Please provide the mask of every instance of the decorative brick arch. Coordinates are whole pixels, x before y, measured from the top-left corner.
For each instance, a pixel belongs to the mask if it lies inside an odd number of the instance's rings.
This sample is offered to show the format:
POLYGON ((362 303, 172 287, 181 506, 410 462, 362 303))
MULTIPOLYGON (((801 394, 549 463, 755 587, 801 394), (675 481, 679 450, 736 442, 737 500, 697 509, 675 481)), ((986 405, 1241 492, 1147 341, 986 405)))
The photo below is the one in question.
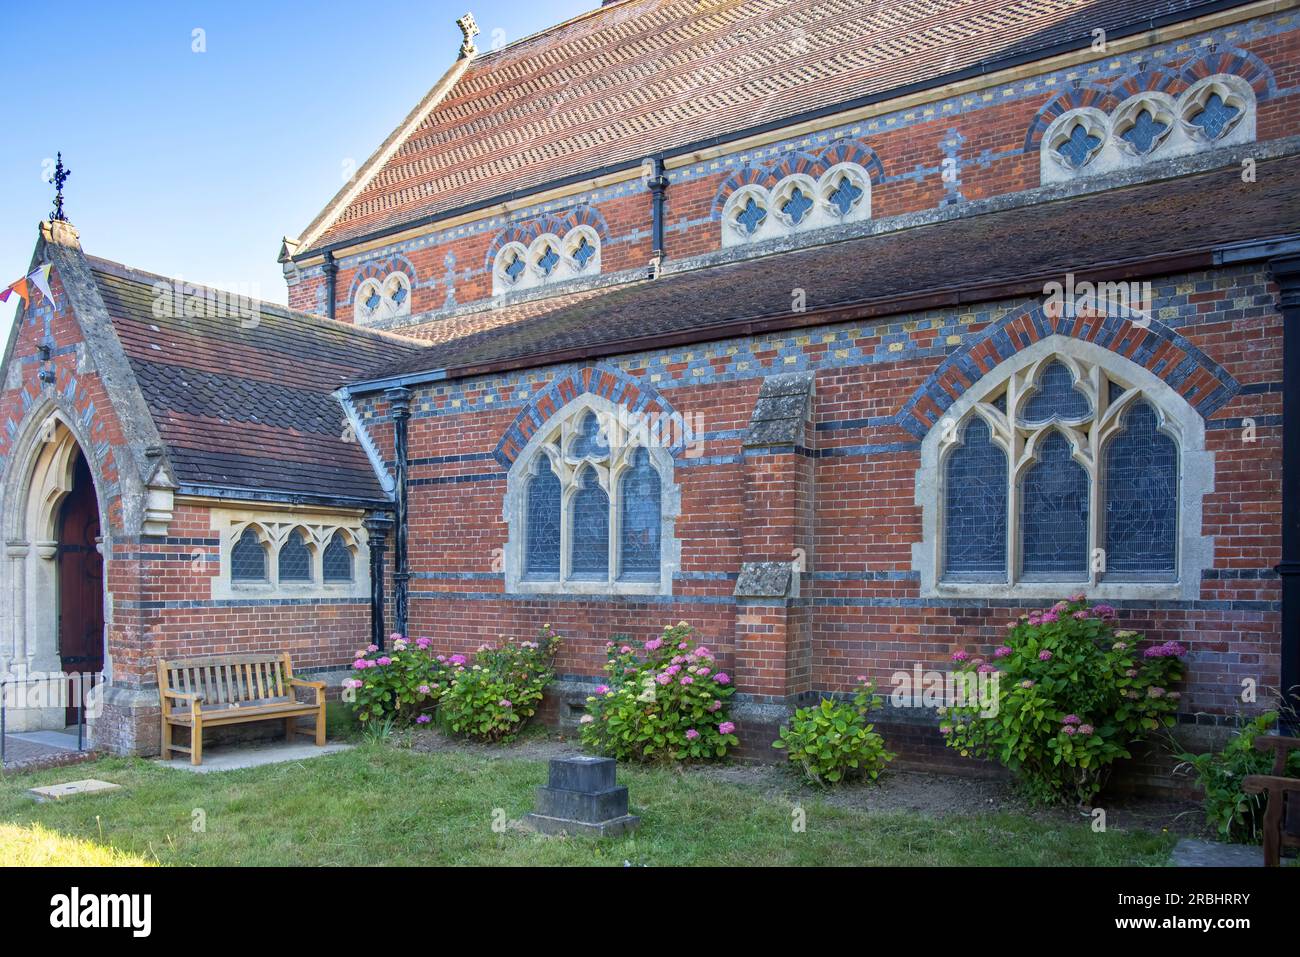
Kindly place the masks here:
POLYGON ((404 271, 413 288, 417 280, 417 272, 412 262, 406 257, 400 254, 394 254, 368 264, 356 270, 351 282, 346 301, 349 305, 354 303, 357 292, 362 283, 371 278, 381 282, 394 271, 404 271))
POLYGON ((966 390, 1001 363, 1050 335, 1061 335, 1091 342, 1143 367, 1174 389, 1205 419, 1240 392, 1240 384, 1225 369, 1172 329, 1152 318, 1143 328, 1131 318, 1082 310, 1078 316, 1053 318, 1042 304, 1032 304, 1010 314, 946 357, 895 416, 896 424, 922 439, 966 390))
POLYGON ((1190 85, 1176 73, 1171 73, 1159 68, 1153 68, 1148 64, 1142 64, 1140 68, 1119 79, 1112 84, 1111 91, 1118 100, 1122 101, 1138 94, 1150 92, 1163 92, 1175 96, 1190 85))
POLYGON ((1038 111, 1027 132, 1024 147, 1025 152, 1037 151, 1042 138, 1055 120, 1071 110, 1089 107, 1108 113, 1118 105, 1120 100, 1110 89, 1094 84, 1088 84, 1063 92, 1050 100, 1038 111))
POLYGON ((1180 78, 1187 87, 1206 77, 1223 74, 1239 76, 1251 86, 1255 93, 1257 101, 1262 101, 1277 92, 1276 81, 1272 71, 1253 53, 1231 47, 1224 47, 1188 63, 1181 69, 1180 78))
POLYGON ((771 189, 787 176, 801 174, 817 179, 834 166, 844 163, 852 163, 862 167, 873 184, 877 184, 884 176, 883 164, 872 148, 860 140, 838 139, 815 153, 801 150, 787 152, 768 164, 757 165, 747 164, 725 179, 718 187, 710 214, 714 221, 720 219, 728 201, 732 195, 746 186, 757 185, 765 189, 771 189))
MULTIPOLYGON (((527 401, 505 432, 494 453, 497 462, 508 469, 527 445, 533 434, 565 406, 581 395, 591 392, 633 413, 677 417, 677 411, 648 383, 630 376, 618 368, 588 366, 562 375, 545 388, 538 391, 527 401)), ((679 439, 669 450, 675 458, 685 449, 685 441, 679 439)))
POLYGON ((551 233, 562 238, 578 226, 587 226, 595 231, 602 245, 609 241, 609 228, 603 216, 592 205, 580 204, 560 214, 548 214, 514 223, 495 235, 486 249, 484 261, 484 270, 491 270, 501 250, 510 243, 519 243, 527 247, 542 234, 551 233))

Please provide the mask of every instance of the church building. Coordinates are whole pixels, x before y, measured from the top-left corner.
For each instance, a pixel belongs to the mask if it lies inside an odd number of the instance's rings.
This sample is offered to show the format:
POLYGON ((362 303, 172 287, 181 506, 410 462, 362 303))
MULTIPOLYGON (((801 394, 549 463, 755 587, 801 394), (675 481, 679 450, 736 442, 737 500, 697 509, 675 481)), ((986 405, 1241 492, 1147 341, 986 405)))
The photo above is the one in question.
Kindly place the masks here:
MULTIPOLYGON (((0 672, 103 671, 103 706, 90 727, 97 748, 126 754, 159 751, 158 658, 286 649, 297 671, 338 687, 356 650, 400 631, 452 654, 551 625, 564 638, 544 717, 574 727, 617 635, 644 639, 681 620, 693 626, 734 680, 741 753, 761 760, 791 709, 870 677, 887 694, 897 673, 947 672, 955 648, 992 649, 1017 617, 1076 593, 1113 607, 1122 626, 1189 649, 1177 734, 1211 738, 1300 678, 1300 0, 613 0, 534 36, 482 50, 471 14, 434 43, 451 67, 313 222, 280 245, 289 308, 256 303, 97 257, 113 236, 83 236, 61 217, 41 223, 30 268, 53 267, 18 315, 0 367, 0 672)), ((934 709, 891 705, 877 726, 908 761, 963 765, 942 743, 934 709)), ((1168 775, 1138 760, 1128 773, 1155 785, 1168 775)), ((32 725, 62 726, 62 710, 26 714, 32 725)))

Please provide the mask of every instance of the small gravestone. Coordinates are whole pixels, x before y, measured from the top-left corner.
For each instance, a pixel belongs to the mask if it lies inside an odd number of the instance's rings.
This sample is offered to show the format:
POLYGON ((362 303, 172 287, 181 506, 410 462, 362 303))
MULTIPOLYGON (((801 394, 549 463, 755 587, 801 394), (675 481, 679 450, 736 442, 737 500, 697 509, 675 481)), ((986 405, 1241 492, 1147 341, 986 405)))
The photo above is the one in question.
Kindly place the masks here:
POLYGON ((604 837, 621 835, 637 828, 639 817, 628 814, 628 789, 615 783, 615 761, 609 758, 577 756, 550 760, 548 785, 537 789, 536 811, 525 816, 525 823, 540 833, 551 835, 566 834, 604 837))
POLYGON ((60 800, 74 796, 112 791, 120 789, 120 785, 96 779, 88 779, 62 784, 32 788, 29 792, 39 801, 60 800))

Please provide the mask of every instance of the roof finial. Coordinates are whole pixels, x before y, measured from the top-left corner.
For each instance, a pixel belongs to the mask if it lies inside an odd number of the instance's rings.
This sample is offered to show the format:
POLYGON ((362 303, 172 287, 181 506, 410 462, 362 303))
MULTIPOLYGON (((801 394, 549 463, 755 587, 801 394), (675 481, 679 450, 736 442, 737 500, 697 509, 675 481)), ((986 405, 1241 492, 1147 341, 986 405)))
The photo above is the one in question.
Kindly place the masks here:
POLYGON ((48 182, 56 186, 56 193, 54 201, 54 208, 50 218, 50 222, 68 222, 63 206, 63 187, 72 172, 63 165, 61 158, 61 152, 58 152, 55 170, 48 182))
POLYGON ((461 59, 472 57, 477 53, 477 49, 472 39, 481 32, 472 13, 468 12, 456 21, 457 25, 460 29, 464 38, 460 48, 459 55, 461 59))

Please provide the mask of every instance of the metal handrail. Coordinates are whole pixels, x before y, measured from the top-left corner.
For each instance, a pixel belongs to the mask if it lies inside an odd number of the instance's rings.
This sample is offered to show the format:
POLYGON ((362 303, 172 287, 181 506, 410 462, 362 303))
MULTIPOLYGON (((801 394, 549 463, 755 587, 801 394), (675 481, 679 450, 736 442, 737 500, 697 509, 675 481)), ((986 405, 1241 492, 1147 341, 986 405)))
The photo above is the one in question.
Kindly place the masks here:
POLYGON ((75 707, 77 718, 77 754, 87 751, 85 738, 86 722, 86 698, 89 693, 104 683, 105 677, 102 672, 77 672, 18 678, 12 677, 0 677, 0 768, 4 765, 6 758, 8 687, 17 685, 48 684, 53 681, 63 682, 65 691, 69 682, 76 682, 80 688, 74 705, 63 704, 64 696, 60 696, 59 708, 75 707))

